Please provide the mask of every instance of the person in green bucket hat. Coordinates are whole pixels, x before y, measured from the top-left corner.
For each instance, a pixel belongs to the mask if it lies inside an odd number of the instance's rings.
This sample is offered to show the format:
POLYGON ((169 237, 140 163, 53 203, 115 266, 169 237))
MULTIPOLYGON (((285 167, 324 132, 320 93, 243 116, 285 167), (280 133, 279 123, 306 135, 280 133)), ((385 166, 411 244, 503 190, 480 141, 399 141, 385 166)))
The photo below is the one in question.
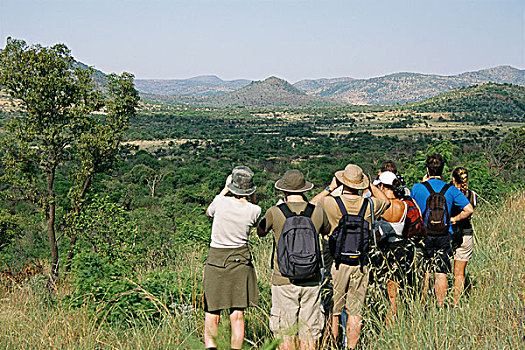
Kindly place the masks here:
MULTIPOLYGON (((274 250, 272 259, 273 271, 271 286, 272 298, 269 326, 275 337, 283 340, 281 349, 292 349, 298 340, 300 349, 314 349, 318 340, 321 336, 324 325, 324 317, 322 313, 320 301, 321 273, 320 267, 322 263, 319 249, 319 264, 312 275, 299 279, 285 276, 282 271, 279 257, 281 252, 291 247, 284 248, 280 245, 287 243, 286 239, 280 240, 281 237, 286 237, 291 231, 286 228, 301 229, 301 236, 304 237, 304 226, 293 227, 290 220, 300 217, 306 217, 310 219, 308 227, 314 227, 314 238, 319 242, 318 235, 327 235, 330 231, 330 225, 324 210, 309 203, 304 193, 315 186, 310 182, 305 180, 304 175, 298 170, 293 169, 286 172, 275 184, 275 188, 284 194, 284 199, 282 203, 271 207, 260 222, 257 229, 259 236, 264 236, 273 230, 274 250)), ((315 247, 308 245, 309 251, 313 251, 315 247)))
POLYGON ((255 225, 261 213, 261 208, 255 204, 254 194, 256 187, 253 182, 254 172, 247 166, 238 166, 233 169, 232 174, 228 176, 225 186, 221 192, 214 199, 207 209, 207 215, 213 219, 210 248, 206 263, 204 275, 204 295, 205 325, 204 340, 206 349, 213 349, 217 347, 216 341, 221 310, 228 310, 232 329, 231 336, 231 349, 242 349, 244 337, 244 310, 248 307, 258 305, 258 296, 257 281, 250 251, 247 245, 250 227, 255 225))

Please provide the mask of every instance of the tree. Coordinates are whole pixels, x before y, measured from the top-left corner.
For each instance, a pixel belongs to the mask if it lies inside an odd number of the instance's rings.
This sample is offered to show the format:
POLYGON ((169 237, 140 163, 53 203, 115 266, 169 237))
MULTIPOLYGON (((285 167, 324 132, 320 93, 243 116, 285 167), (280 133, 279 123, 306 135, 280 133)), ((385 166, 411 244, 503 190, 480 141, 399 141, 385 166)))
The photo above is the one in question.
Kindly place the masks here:
POLYGON ((110 75, 106 87, 106 98, 101 90, 96 89, 92 79, 93 69, 76 67, 74 59, 66 45, 58 44, 48 47, 27 44, 21 40, 8 38, 6 46, 0 54, 0 84, 23 108, 20 117, 11 119, 6 128, 8 134, 3 141, 5 174, 2 179, 11 184, 9 195, 28 199, 41 207, 44 213, 52 263, 52 275, 57 278, 59 269, 58 248, 56 238, 56 211, 57 201, 55 187, 57 171, 61 166, 74 164, 74 184, 69 193, 77 208, 100 164, 111 158, 120 143, 124 131, 128 124, 127 118, 133 113, 138 102, 138 95, 133 86, 133 75, 125 73, 120 76, 110 75))
POLYGON ((490 168, 497 171, 495 177, 500 176, 505 169, 515 167, 515 170, 519 168, 520 161, 523 162, 525 155, 525 126, 512 129, 505 135, 504 139, 498 142, 498 141, 491 140, 488 144, 485 145, 485 154, 489 162, 490 168))
POLYGON ((20 223, 20 218, 16 216, 1 208, 0 209, 0 251, 4 247, 10 244, 11 240, 20 233, 20 228, 19 221, 20 223))
POLYGON ((148 186, 152 198, 154 198, 156 191, 156 187, 159 183, 163 181, 165 177, 172 174, 172 172, 166 169, 162 169, 157 171, 144 164, 136 164, 131 170, 127 177, 134 179, 132 181, 144 183, 148 186))
MULTIPOLYGON (((73 215, 79 216, 80 212, 80 207, 95 173, 103 170, 105 166, 113 162, 129 124, 129 117, 135 114, 135 109, 138 102, 138 93, 134 88, 133 75, 125 72, 120 76, 113 74, 107 75, 105 109, 104 117, 98 116, 90 118, 86 124, 84 132, 77 138, 74 144, 79 162, 72 167, 72 176, 75 185, 70 189, 69 197, 73 203, 74 211, 73 215)), ((74 253, 74 248, 77 238, 76 232, 72 231, 66 270, 69 270, 69 263, 74 253)))

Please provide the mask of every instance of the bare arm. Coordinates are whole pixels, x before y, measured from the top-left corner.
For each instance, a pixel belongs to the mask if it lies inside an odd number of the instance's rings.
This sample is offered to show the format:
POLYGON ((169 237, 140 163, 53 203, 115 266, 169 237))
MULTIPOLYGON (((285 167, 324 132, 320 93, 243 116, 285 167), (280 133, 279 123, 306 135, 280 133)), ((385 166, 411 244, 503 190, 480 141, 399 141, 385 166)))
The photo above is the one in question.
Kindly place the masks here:
POLYGON ((370 189, 372 193, 372 195, 376 198, 384 201, 387 202, 387 207, 389 207, 391 203, 387 196, 378 188, 374 185, 371 182, 370 184, 370 189))
POLYGON ((231 174, 227 177, 224 188, 222 190, 219 194, 220 196, 224 196, 230 191, 228 187, 228 186, 232 181, 232 176, 231 174))
POLYGON ((466 205, 460 213, 454 217, 451 218, 451 224, 456 224, 456 222, 467 218, 474 212, 474 208, 473 208, 472 204, 468 203, 470 204, 466 205))
POLYGON ((269 231, 267 231, 265 230, 266 224, 266 218, 263 218, 259 223, 257 226, 257 235, 261 237, 263 237, 267 235, 269 231))
MULTIPOLYGON (((230 174, 227 178, 225 184, 224 188, 223 188, 219 194, 219 196, 226 196, 226 194, 230 192, 230 189, 228 187, 232 180, 232 175, 230 174)), ((210 213, 208 209, 206 211, 206 215, 209 217, 213 217, 210 213)))
POLYGON ((327 196, 338 187, 337 181, 335 177, 333 177, 332 181, 328 187, 328 189, 326 188, 324 189, 318 194, 310 200, 310 203, 314 204, 321 199, 327 196))

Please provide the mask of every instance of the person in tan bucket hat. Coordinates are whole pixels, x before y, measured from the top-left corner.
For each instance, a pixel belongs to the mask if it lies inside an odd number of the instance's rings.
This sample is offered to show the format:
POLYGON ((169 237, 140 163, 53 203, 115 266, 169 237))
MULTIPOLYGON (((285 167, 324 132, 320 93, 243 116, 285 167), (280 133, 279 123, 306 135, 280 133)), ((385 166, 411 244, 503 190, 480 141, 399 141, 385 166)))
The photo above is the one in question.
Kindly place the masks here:
POLYGON ((304 175, 298 170, 288 170, 275 184, 275 188, 283 192, 284 196, 284 203, 273 206, 266 212, 257 229, 259 236, 264 236, 273 230, 274 248, 272 256, 273 273, 271 282, 272 300, 269 325, 276 338, 283 339, 280 349, 294 349, 298 338, 300 349, 315 349, 316 340, 320 338, 324 325, 324 318, 322 314, 320 302, 320 290, 321 276, 320 269, 311 277, 298 281, 282 276, 278 263, 278 252, 281 234, 287 218, 285 212, 303 215, 307 212, 312 213, 309 217, 317 234, 326 235, 330 232, 330 226, 325 211, 320 207, 316 207, 309 203, 304 193, 314 187, 312 183, 305 180, 304 175))
POLYGON ((369 188, 370 182, 368 176, 363 173, 362 169, 358 166, 354 164, 349 164, 344 168, 346 169, 335 172, 335 178, 342 184, 350 188, 357 190, 361 190, 369 188))
MULTIPOLYGON (((328 242, 324 240, 323 254, 327 279, 333 278, 333 286, 334 302, 332 308, 332 335, 338 340, 340 317, 344 307, 349 315, 346 330, 348 347, 353 349, 357 346, 362 324, 362 312, 367 291, 369 272, 368 266, 351 266, 342 263, 336 268, 328 248, 328 242)), ((390 202, 384 193, 370 182, 369 178, 360 167, 354 164, 348 164, 345 169, 335 172, 332 183, 311 200, 313 204, 324 209, 331 226, 330 235, 334 231, 343 215, 335 197, 330 193, 342 185, 342 192, 339 197, 349 215, 358 215, 366 199, 361 196, 359 191, 367 189, 371 191, 375 218, 381 215, 390 207, 390 202)), ((371 217, 370 206, 366 207, 364 214, 364 219, 371 225, 371 217)))

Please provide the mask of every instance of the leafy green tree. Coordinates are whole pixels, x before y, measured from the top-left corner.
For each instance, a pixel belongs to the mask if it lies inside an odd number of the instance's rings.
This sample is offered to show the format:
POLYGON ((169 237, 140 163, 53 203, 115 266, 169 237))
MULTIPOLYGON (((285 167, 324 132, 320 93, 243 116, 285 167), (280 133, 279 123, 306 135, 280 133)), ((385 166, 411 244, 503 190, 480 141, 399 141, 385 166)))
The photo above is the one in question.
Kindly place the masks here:
POLYGON ((57 199, 55 184, 58 170, 68 162, 78 164, 74 172, 75 183, 70 192, 72 198, 77 205, 85 193, 98 166, 112 155, 119 144, 127 124, 127 119, 134 111, 138 101, 138 96, 132 82, 132 75, 125 73, 119 77, 113 75, 108 78, 106 99, 102 91, 96 89, 92 80, 93 69, 75 68, 75 62, 68 48, 62 44, 45 47, 38 45, 29 45, 21 40, 8 38, 6 46, 0 54, 0 85, 24 108, 21 117, 11 119, 6 127, 7 135, 3 141, 4 154, 2 159, 5 169, 4 181, 11 184, 9 195, 31 200, 43 209, 51 255, 53 276, 58 276, 59 258, 56 237, 56 221, 57 199))
MULTIPOLYGON (((76 140, 74 144, 78 159, 78 163, 73 166, 71 174, 75 185, 69 190, 69 196, 73 203, 74 209, 73 215, 79 215, 81 204, 96 172, 102 171, 105 167, 113 162, 129 124, 129 117, 135 115, 135 109, 138 103, 138 93, 134 87, 132 74, 124 72, 121 76, 111 74, 106 77, 107 81, 103 116, 94 116, 88 119, 85 125, 85 130, 76 140)), ((76 243, 77 235, 72 231, 67 264, 65 269, 69 270, 69 264, 74 252, 73 248, 76 243)))
POLYGON ((413 158, 405 160, 403 176, 404 176, 409 186, 411 186, 421 181, 426 172, 426 156, 433 154, 441 154, 446 162, 443 171, 446 181, 446 177, 450 169, 450 163, 454 155, 459 153, 459 148, 451 143, 450 141, 441 141, 428 145, 425 152, 419 151, 415 152, 413 158))
POLYGON ((0 251, 4 247, 8 245, 15 236, 20 233, 19 217, 10 213, 4 209, 0 209, 0 251))
POLYGON ((496 171, 496 176, 500 176, 505 169, 514 167, 518 169, 525 159, 525 127, 511 129, 502 141, 498 142, 493 141, 488 144, 485 149, 485 154, 489 161, 490 168, 496 171))

